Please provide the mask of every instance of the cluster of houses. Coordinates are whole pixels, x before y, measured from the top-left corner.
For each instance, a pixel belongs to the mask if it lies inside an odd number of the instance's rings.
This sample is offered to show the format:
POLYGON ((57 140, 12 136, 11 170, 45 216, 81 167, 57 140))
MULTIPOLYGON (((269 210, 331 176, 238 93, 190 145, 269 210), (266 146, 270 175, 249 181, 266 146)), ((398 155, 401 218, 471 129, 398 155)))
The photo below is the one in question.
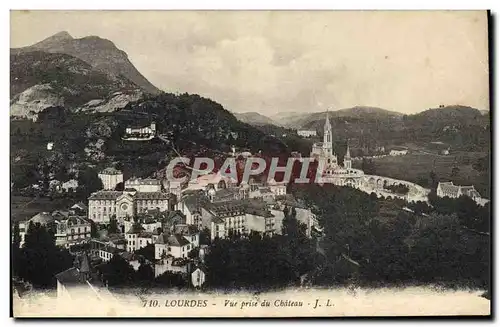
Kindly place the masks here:
POLYGON ((21 239, 20 246, 23 246, 25 241, 25 236, 30 224, 39 224, 51 228, 55 235, 56 245, 67 247, 74 245, 87 243, 91 236, 91 223, 87 216, 87 206, 82 203, 76 203, 67 210, 58 210, 51 212, 41 212, 35 215, 26 221, 20 221, 19 224, 20 235, 21 239))
MULTIPOLYGON (((308 236, 317 225, 315 218, 311 211, 286 192, 286 183, 273 180, 259 182, 252 179, 247 183, 239 183, 231 178, 217 173, 208 174, 184 184, 170 182, 164 178, 130 178, 124 181, 122 172, 114 168, 108 168, 101 171, 98 175, 103 184, 103 189, 91 194, 88 199, 88 206, 82 203, 75 204, 67 210, 58 210, 50 213, 43 212, 20 224, 22 243, 29 223, 39 224, 53 228, 56 236, 56 245, 71 248, 75 245, 85 245, 84 256, 85 265, 93 266, 108 262, 116 255, 122 256, 136 271, 143 264, 149 264, 153 269, 155 277, 167 272, 179 273, 192 282, 195 287, 201 287, 205 280, 204 259, 209 250, 208 243, 218 238, 227 238, 234 234, 244 236, 253 233, 272 235, 281 233, 281 226, 284 215, 283 210, 286 206, 295 208, 298 220, 306 225, 308 236), (148 247, 154 255, 146 257, 141 249, 148 247), (116 222, 117 230, 110 231, 109 227, 112 221, 116 222), (116 189, 119 183, 123 184, 122 192, 116 189), (95 231, 91 232, 94 224, 95 231)), ((83 278, 76 267, 72 267, 70 272, 61 272, 58 287, 65 290, 69 287, 63 281, 83 278)))

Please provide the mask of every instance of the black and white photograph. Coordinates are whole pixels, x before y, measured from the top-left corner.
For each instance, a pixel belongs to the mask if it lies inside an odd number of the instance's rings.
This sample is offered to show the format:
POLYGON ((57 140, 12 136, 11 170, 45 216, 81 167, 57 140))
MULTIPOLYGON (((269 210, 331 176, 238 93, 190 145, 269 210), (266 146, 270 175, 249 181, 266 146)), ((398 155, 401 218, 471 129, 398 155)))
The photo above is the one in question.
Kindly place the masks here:
POLYGON ((461 11, 209 10, 10 10, 10 261, 11 315, 15 318, 117 317, 121 318, 420 317, 455 316, 491 317, 492 286, 492 192, 491 57, 491 13, 487 11, 461 11))

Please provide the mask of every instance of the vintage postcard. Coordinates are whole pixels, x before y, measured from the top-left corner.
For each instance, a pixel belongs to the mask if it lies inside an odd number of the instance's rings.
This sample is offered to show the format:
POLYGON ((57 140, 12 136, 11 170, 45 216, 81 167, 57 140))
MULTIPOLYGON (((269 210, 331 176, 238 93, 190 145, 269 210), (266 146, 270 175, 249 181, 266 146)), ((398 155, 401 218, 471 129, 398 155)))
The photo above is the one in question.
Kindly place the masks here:
POLYGON ((489 12, 479 11, 36 11, 11 11, 10 75, 11 313, 13 317, 338 317, 491 316, 491 146, 489 36, 489 12))

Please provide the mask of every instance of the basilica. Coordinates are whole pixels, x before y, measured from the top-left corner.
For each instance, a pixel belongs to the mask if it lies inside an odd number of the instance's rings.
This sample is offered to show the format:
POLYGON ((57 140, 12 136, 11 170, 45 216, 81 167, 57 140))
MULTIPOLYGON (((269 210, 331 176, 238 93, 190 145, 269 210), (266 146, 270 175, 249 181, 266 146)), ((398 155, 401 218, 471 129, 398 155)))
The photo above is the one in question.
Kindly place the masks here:
POLYGON ((346 186, 357 187, 361 186, 363 180, 364 172, 358 169, 353 169, 351 166, 351 159, 349 147, 347 145, 347 150, 343 161, 343 165, 341 166, 333 147, 332 127, 329 120, 327 111, 324 129, 323 142, 314 143, 311 152, 311 158, 315 158, 319 163, 319 167, 322 167, 322 172, 319 184, 330 183, 341 186, 346 186))

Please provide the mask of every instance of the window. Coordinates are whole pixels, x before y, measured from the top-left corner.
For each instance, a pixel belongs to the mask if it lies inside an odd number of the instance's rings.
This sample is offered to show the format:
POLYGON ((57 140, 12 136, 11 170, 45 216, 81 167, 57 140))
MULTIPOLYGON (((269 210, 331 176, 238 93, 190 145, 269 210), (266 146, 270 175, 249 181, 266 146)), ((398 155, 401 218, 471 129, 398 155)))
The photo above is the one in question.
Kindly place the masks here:
POLYGON ((71 230, 71 234, 74 234, 75 232, 73 227, 71 230))
POLYGON ((80 233, 80 227, 78 227, 77 232, 79 235, 80 233))

